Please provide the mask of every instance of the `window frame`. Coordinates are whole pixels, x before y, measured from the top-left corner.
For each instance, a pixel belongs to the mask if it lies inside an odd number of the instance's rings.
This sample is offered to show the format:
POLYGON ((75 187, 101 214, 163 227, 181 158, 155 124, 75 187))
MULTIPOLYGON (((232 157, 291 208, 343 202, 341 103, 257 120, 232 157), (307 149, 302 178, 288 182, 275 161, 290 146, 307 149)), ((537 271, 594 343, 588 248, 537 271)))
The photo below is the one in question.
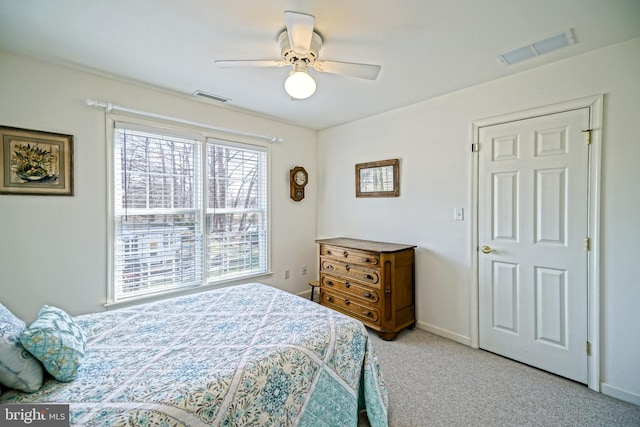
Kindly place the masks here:
MULTIPOLYGON (((150 120, 131 115, 107 113, 106 117, 107 179, 107 299, 105 307, 110 308, 159 299, 171 296, 201 291, 207 289, 244 283, 253 279, 272 275, 272 256, 271 191, 271 152, 269 143, 246 136, 229 136, 195 123, 188 125, 181 122, 177 124, 161 119, 150 120), (208 280, 206 265, 203 265, 202 280, 196 285, 183 286, 161 291, 116 299, 115 257, 116 243, 115 224, 116 220, 115 203, 116 188, 115 184, 116 180, 114 164, 116 126, 117 122, 123 122, 132 127, 165 135, 198 140, 201 145, 200 167, 202 171, 201 180, 207 173, 207 145, 211 142, 233 148, 255 149, 265 153, 265 169, 266 211, 265 225, 266 229, 266 241, 264 246, 267 251, 265 271, 240 275, 218 280, 208 280)), ((199 209, 202 222, 202 232, 201 239, 204 246, 207 238, 206 222, 208 209, 205 205, 206 185, 201 185, 202 195, 202 203, 199 209)), ((203 250, 203 263, 206 263, 207 253, 203 250)))

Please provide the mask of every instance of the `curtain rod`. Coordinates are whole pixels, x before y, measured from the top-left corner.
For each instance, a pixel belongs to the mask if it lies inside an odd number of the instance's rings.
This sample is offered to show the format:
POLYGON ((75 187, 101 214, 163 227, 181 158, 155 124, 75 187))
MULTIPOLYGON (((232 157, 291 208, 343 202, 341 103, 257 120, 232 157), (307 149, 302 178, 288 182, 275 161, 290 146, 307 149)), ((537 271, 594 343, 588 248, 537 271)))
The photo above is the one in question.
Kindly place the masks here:
POLYGON ((174 117, 161 115, 154 113, 124 107, 91 99, 85 99, 85 105, 100 108, 104 108, 107 114, 114 110, 162 120, 177 123, 198 127, 225 133, 232 135, 257 139, 264 140, 273 143, 280 143, 284 141, 282 137, 269 136, 244 132, 190 121, 174 117))

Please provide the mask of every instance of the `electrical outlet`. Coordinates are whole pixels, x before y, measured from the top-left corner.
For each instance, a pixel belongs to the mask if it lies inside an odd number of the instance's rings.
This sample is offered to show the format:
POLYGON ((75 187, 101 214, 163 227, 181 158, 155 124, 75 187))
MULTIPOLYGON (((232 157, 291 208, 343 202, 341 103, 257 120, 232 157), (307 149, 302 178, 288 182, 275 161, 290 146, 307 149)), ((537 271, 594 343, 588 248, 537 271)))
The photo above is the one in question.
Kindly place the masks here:
POLYGON ((302 273, 302 275, 306 275, 307 273, 307 267, 306 265, 302 265, 301 269, 302 273))
POLYGON ((290 275, 290 271, 289 269, 285 269, 284 272, 284 279, 289 279, 290 275))

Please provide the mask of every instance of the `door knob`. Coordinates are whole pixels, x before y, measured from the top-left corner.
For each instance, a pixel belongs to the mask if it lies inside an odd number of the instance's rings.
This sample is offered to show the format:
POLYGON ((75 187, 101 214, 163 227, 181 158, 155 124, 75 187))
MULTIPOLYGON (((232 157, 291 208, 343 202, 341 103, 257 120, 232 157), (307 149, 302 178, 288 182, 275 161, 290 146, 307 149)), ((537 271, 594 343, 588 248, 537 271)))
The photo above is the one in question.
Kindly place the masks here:
POLYGON ((481 247, 481 251, 486 254, 493 252, 497 251, 496 250, 491 248, 491 247, 485 245, 481 247))

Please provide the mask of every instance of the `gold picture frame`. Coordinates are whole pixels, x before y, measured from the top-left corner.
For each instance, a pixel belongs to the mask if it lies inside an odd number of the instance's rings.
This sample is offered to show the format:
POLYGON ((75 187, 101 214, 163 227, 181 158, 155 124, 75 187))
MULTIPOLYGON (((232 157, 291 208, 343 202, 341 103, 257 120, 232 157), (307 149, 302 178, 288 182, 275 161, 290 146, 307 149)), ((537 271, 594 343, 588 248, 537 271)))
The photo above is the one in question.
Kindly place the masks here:
POLYGON ((356 176, 356 197, 399 197, 399 159, 390 159, 386 160, 356 164, 355 170, 356 176))
POLYGON ((11 195, 50 195, 73 196, 73 136, 69 135, 10 127, 0 126, 0 194, 11 195))

